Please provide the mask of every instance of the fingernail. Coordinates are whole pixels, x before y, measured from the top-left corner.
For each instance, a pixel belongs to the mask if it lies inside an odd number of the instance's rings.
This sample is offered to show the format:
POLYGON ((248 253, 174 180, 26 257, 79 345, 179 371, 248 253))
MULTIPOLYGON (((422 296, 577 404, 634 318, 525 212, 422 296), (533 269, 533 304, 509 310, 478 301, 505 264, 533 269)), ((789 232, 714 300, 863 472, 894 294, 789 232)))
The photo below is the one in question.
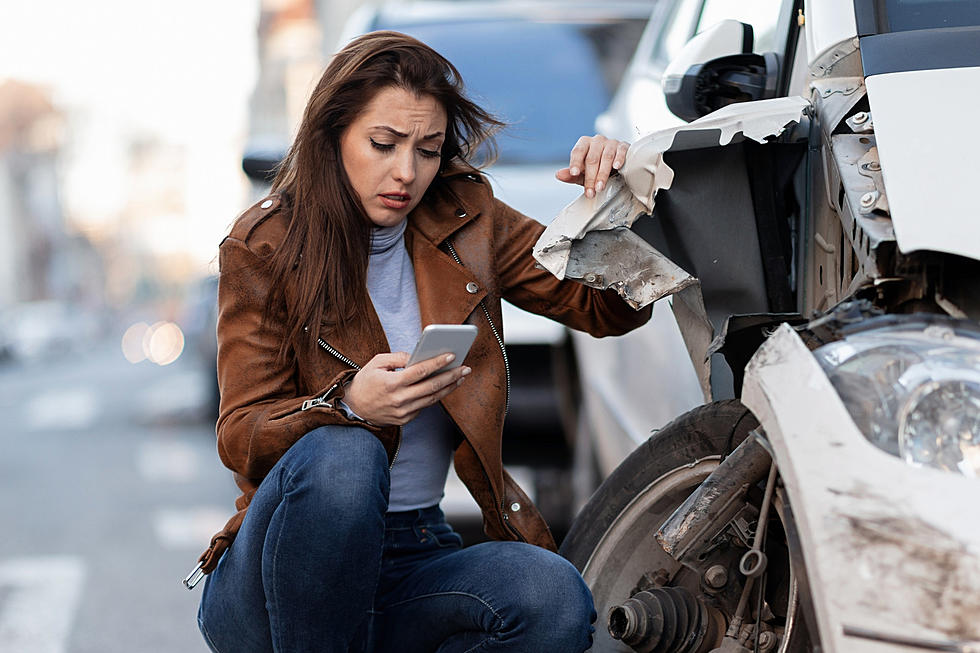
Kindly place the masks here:
POLYGON ((472 369, 470 367, 466 367, 464 366, 462 370, 462 375, 465 376, 471 373, 472 369))
POLYGON ((590 189, 586 189, 586 195, 588 198, 592 198, 595 196, 595 192, 593 189, 589 188, 590 189))
POLYGON ((455 355, 451 353, 450 353, 446 355, 444 360, 448 363, 453 361, 455 359, 455 355))
POLYGON ((576 167, 573 167, 569 169, 572 176, 576 176, 580 174, 580 170, 576 167))
POLYGON ((456 386, 458 387, 462 385, 464 380, 465 379, 461 378, 457 381, 456 386))
POLYGON ((596 192, 600 192, 603 188, 604 186, 604 182, 600 181, 599 180, 596 184, 595 189, 596 192))
POLYGON ((617 160, 613 162, 613 168, 618 169, 621 167, 622 163, 621 161, 617 160))

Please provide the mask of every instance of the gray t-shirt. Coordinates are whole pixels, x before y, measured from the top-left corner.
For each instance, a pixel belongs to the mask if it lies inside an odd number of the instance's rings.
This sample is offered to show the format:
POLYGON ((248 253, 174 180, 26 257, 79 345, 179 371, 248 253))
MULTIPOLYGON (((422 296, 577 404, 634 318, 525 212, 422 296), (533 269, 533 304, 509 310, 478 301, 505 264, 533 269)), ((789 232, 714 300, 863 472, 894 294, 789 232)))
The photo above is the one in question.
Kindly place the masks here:
MULTIPOLYGON (((402 427, 402 440, 395 462, 391 470, 391 486, 388 511, 402 511, 437 505, 442 499, 452 453, 453 427, 442 406, 437 404, 422 410, 417 417, 402 427)), ((383 328, 392 352, 411 352, 421 334, 421 325, 414 269, 405 246, 404 235, 408 220, 394 227, 376 227, 372 229, 371 248, 367 276, 368 291, 383 328)))

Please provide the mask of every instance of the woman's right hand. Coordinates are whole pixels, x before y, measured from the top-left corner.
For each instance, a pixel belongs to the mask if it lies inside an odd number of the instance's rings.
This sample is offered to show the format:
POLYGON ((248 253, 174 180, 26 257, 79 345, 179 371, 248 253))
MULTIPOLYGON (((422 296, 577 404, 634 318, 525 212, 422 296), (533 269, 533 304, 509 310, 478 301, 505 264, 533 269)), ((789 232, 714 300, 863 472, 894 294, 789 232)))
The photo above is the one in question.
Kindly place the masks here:
POLYGON ((461 385, 470 368, 462 366, 437 374, 432 374, 454 360, 454 354, 441 355, 402 369, 408 363, 410 356, 407 352, 375 355, 364 367, 355 374, 342 399, 354 413, 371 424, 382 426, 406 424, 424 408, 435 404, 461 385))

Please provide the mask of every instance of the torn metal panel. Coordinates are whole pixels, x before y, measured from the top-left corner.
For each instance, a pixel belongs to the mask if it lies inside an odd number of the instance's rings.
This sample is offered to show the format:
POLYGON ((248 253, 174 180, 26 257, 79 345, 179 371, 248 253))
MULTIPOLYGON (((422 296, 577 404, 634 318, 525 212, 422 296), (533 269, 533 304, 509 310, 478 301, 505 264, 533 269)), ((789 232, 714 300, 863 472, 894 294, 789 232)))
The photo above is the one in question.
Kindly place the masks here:
POLYGON ((671 301, 671 307, 702 390, 705 403, 712 401, 710 356, 709 351, 713 338, 713 327, 707 316, 700 284, 696 283, 674 294, 671 301))
POLYGON ((546 229, 535 245, 532 254, 542 266, 560 279, 578 279, 596 287, 615 289, 632 307, 641 308, 664 296, 675 295, 672 307, 707 402, 711 400, 709 348, 713 338, 713 327, 708 317, 699 283, 643 240, 622 235, 586 239, 589 234, 612 230, 626 231, 639 216, 653 211, 657 191, 670 189, 675 173, 664 161, 664 153, 724 146, 747 138, 761 143, 780 135, 790 124, 799 123, 811 103, 801 97, 784 97, 768 100, 730 105, 692 123, 651 133, 631 146, 619 175, 611 177, 607 186, 592 199, 583 195, 567 206, 546 229))
POLYGON ((612 176, 603 190, 597 193, 594 198, 589 198, 584 194, 565 207, 550 224, 534 246, 533 255, 544 268, 560 279, 569 278, 566 272, 574 241, 581 239, 590 232, 628 227, 647 210, 635 198, 626 186, 624 179, 620 176, 612 176))
POLYGON ((663 152, 729 145, 739 135, 764 144, 768 138, 778 136, 791 124, 799 122, 804 112, 810 105, 806 99, 798 96, 732 104, 688 124, 654 132, 642 138, 631 146, 621 173, 636 198, 652 213, 657 191, 669 189, 673 178, 673 172, 663 161, 663 152), (675 148, 676 136, 682 132, 685 136, 681 144, 675 148))
POLYGON ((772 445, 783 482, 788 493, 802 547, 823 649, 829 653, 869 653, 895 649, 852 634, 851 626, 906 639, 956 642, 980 640, 980 522, 962 516, 974 514, 980 499, 980 488, 975 479, 931 469, 913 467, 871 445, 859 431, 826 375, 794 330, 783 324, 756 353, 746 371, 742 401, 758 417, 772 445))
POLYGON ((588 232, 582 238, 571 242, 571 247, 564 278, 579 280, 586 285, 601 289, 614 289, 633 309, 645 306, 668 294, 681 290, 697 282, 694 278, 626 227, 588 232))
MULTIPOLYGON (((663 155, 665 151, 729 145, 739 135, 761 142, 781 134, 788 125, 799 122, 809 102, 801 97, 785 97, 768 100, 730 105, 692 123, 651 133, 632 145, 619 175, 610 178, 608 185, 593 198, 587 198, 584 194, 566 207, 550 224, 534 246, 533 255, 543 267, 560 279, 565 278, 573 241, 582 239, 588 232, 628 227, 641 215, 653 211, 657 190, 670 188, 675 172, 664 162, 663 155), (684 133, 685 137, 675 148, 675 136, 684 133)), ((620 282, 624 286, 627 279, 609 279, 610 285, 620 282)), ((678 284, 672 292, 683 289, 686 285, 678 284)))

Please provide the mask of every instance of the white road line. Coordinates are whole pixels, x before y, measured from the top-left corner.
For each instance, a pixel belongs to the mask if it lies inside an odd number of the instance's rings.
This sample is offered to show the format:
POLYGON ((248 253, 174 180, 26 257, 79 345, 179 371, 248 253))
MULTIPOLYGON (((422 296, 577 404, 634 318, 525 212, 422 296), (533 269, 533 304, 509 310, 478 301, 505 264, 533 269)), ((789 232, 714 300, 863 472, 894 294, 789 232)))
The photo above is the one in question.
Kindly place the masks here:
POLYGON ((199 551, 206 548, 212 536, 224 526, 231 514, 230 509, 210 506, 197 506, 199 507, 162 509, 155 512, 152 519, 153 527, 158 539, 164 548, 199 551))
POLYGON ((0 604, 0 651, 42 653, 64 653, 68 639, 80 596, 85 573, 84 565, 80 558, 63 556, 9 559, 0 561, 0 595, 5 597, 0 604))
POLYGON ((156 439, 146 441, 141 443, 137 452, 137 466, 143 478, 148 481, 155 482, 189 482, 199 478, 201 469, 201 456, 198 450, 187 441, 156 439))
POLYGON ((82 388, 67 388, 63 390, 44 393, 32 398, 25 406, 25 422, 27 429, 32 431, 65 429, 72 430, 81 430, 94 425, 100 409, 98 398, 93 390, 82 388))

